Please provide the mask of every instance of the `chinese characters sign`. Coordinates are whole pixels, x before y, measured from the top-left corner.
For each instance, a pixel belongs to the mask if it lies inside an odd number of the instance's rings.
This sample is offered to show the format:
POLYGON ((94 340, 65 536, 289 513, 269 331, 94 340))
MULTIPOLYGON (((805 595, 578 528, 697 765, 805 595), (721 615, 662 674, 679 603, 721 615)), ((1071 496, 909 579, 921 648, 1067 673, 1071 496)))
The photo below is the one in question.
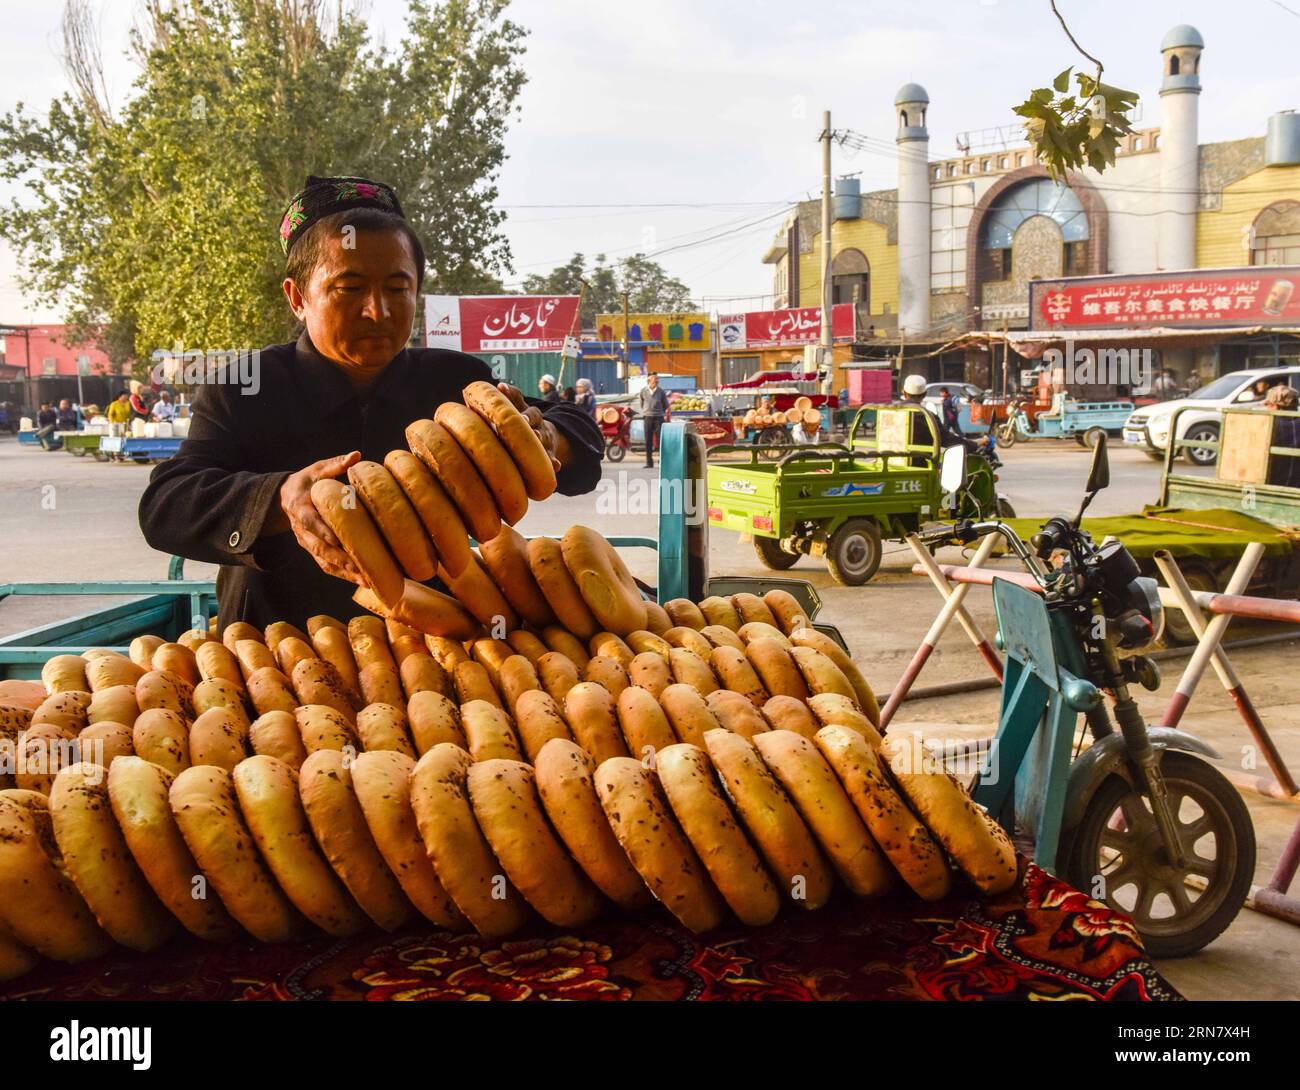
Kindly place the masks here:
POLYGON ((1249 325, 1300 325, 1300 266, 1260 266, 1256 267, 1123 277, 1093 277, 1030 282, 1030 330, 1054 330, 1095 327, 1199 327, 1249 325))
POLYGON ((565 348, 566 338, 577 335, 578 296, 504 296, 462 297, 424 296, 426 342, 429 347, 450 349, 472 353, 489 352, 561 351, 565 348))
MULTIPOLYGON (((819 307, 798 308, 723 316, 719 317, 719 336, 721 349, 733 349, 792 346, 819 343, 822 313, 819 307)), ((855 335, 856 312, 853 303, 842 303, 832 307, 832 336, 835 341, 852 341, 855 335)))
MULTIPOLYGON (((704 351, 711 347, 710 323, 708 315, 703 313, 633 313, 628 316, 629 333, 628 340, 635 342, 639 341, 658 342, 664 349, 704 351)), ((596 321, 597 341, 621 341, 623 337, 623 318, 621 314, 599 314, 596 321)))

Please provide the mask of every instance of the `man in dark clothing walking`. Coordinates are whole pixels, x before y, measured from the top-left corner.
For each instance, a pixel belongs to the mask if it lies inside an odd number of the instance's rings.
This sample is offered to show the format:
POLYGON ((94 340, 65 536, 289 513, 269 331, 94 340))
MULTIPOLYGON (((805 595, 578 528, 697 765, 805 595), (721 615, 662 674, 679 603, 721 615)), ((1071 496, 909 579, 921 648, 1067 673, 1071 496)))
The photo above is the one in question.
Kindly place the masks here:
MULTIPOLYGON (((1267 484, 1296 488, 1300 488, 1300 454, 1294 455, 1274 455, 1270 457, 1267 478, 1267 484)), ((1274 420, 1270 447, 1300 450, 1300 416, 1280 416, 1274 420)), ((1271 387, 1266 396, 1265 405, 1268 410, 1284 413, 1296 413, 1300 396, 1294 388, 1284 385, 1271 387)))
POLYGON ((668 404, 666 393, 658 386, 658 376, 652 373, 647 376, 646 386, 639 391, 633 402, 636 412, 643 418, 645 427, 645 467, 654 467, 653 453, 666 413, 668 404))

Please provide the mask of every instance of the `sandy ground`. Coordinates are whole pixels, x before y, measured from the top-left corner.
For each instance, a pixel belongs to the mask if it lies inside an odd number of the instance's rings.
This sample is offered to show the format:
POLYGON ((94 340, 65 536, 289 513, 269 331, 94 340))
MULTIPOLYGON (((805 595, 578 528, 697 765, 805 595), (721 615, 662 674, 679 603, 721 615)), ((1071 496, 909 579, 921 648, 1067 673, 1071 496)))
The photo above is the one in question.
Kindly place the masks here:
MULTIPOLYGON (((0 557, 0 582, 165 579, 168 559, 146 547, 134 514, 149 472, 148 467, 102 463, 23 448, 6 436, 0 439, 0 524, 5 548, 0 557)), ((913 654, 941 602, 930 584, 910 574, 912 556, 904 545, 888 544, 881 572, 864 588, 836 586, 820 561, 805 559, 787 574, 809 580, 824 602, 818 618, 838 625, 863 672, 880 693, 888 692, 913 654)), ((1173 984, 1191 998, 1300 998, 1300 929, 1246 910, 1222 937, 1198 956, 1159 964, 1173 984)), ((1076 510, 1089 455, 1073 443, 1038 443, 1005 452, 1000 484, 1021 515, 1047 516, 1076 510)), ((1300 708, 1294 700, 1294 673, 1300 641, 1234 651, 1232 659, 1290 767, 1300 776, 1300 708)), ((655 535, 655 516, 643 507, 611 513, 599 494, 535 504, 519 528, 526 534, 554 534, 579 521, 609 535, 655 535)), ((993 733, 999 693, 991 689, 956 696, 905 702, 895 722, 923 727, 929 734, 975 737, 993 733)), ((1251 739, 1212 674, 1196 694, 1183 724, 1218 749, 1225 769, 1249 765, 1251 739)), ((1113 449, 1111 487, 1097 498, 1091 513, 1118 515, 1155 501, 1160 467, 1134 450, 1113 449)), ((16 598, 0 601, 0 637, 119 601, 94 597, 16 598)), ((1247 794, 1259 842, 1256 884, 1266 883, 1300 811, 1299 806, 1247 794)), ((985 677, 989 670, 955 624, 938 646, 917 686, 985 677)), ((710 572, 731 575, 764 575, 748 541, 719 530, 710 536, 710 572)), ((1187 659, 1164 662, 1164 685, 1140 701, 1147 716, 1158 721, 1187 659)), ((623 495, 645 495, 648 473, 635 458, 606 470, 607 481, 624 484, 623 495)), ((967 602, 988 634, 994 631, 990 592, 975 587, 967 602)), ((649 550, 631 550, 626 556, 635 575, 656 582, 656 556, 649 550)), ((1270 631, 1266 625, 1247 629, 1235 620, 1229 634, 1258 635, 1270 631)), ((186 564, 187 577, 211 577, 210 565, 186 564)), ((959 562, 960 554, 949 549, 939 559, 959 562)))

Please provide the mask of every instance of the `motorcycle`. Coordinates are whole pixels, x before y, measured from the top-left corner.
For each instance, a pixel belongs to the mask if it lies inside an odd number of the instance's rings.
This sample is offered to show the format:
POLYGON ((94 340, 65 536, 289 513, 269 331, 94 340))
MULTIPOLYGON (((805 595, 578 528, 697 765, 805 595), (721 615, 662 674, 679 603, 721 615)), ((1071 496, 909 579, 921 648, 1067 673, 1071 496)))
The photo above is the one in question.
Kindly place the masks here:
MULTIPOLYGON (((1105 437, 1095 447, 1084 498, 1076 517, 1051 517, 1028 543, 1002 521, 965 519, 918 535, 926 545, 969 544, 989 533, 999 533, 1026 569, 1037 592, 1008 579, 993 580, 999 628, 996 643, 1006 653, 1000 726, 977 775, 972 797, 1012 833, 1018 824, 1035 836, 1035 859, 1082 891, 1132 917, 1148 951, 1155 957, 1181 956, 1200 950, 1231 924, 1245 901, 1254 874, 1256 845, 1250 814, 1237 790, 1207 759, 1219 756, 1210 746, 1183 730, 1147 725, 1130 691, 1135 684, 1154 692, 1161 685, 1158 665, 1143 652, 1160 637, 1163 615, 1155 580, 1144 576, 1122 542, 1110 538, 1099 545, 1079 526, 1085 509, 1110 480, 1105 437), (1076 731, 1078 714, 1084 714, 1091 745, 1083 749, 1076 731)), ((955 447, 945 453, 945 474, 953 483, 965 476, 955 447)))

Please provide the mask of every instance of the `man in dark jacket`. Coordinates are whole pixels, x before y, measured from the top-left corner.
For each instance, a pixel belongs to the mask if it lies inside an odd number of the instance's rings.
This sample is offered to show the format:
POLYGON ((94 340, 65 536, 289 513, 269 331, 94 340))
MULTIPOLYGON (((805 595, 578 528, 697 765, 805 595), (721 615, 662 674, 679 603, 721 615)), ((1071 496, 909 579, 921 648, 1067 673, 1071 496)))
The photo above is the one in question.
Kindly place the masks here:
POLYGON ((657 439, 666 415, 668 403, 665 391, 658 386, 658 375, 652 373, 647 376, 646 384, 633 399, 633 407, 644 420, 645 436, 645 467, 653 467, 653 453, 657 439))
POLYGON ((53 449, 50 439, 57 428, 58 414, 48 403, 41 403, 37 416, 36 423, 35 435, 41 446, 47 450, 53 449))
MULTIPOLYGON (((1282 454, 1270 456, 1267 478, 1268 484, 1300 489, 1300 417, 1292 415, 1283 415, 1274 418, 1270 446, 1276 448, 1288 448, 1299 453, 1292 455, 1282 454)), ((1266 396, 1265 405, 1268 410, 1293 415, 1300 406, 1300 392, 1286 384, 1271 387, 1266 396)))
POLYGON ((59 403, 57 418, 57 431, 77 431, 79 427, 78 415, 69 399, 62 399, 59 403))
MULTIPOLYGON (((221 627, 240 619, 259 626, 281 619, 303 626, 308 616, 324 613, 343 620, 363 612, 351 599, 360 575, 314 507, 309 494, 314 481, 341 475, 360 459, 381 462, 388 451, 406 447, 404 428, 415 420, 431 417, 441 402, 460 402, 465 385, 493 379, 488 365, 456 351, 405 347, 414 321, 418 289, 424 274, 424 253, 389 187, 359 179, 312 179, 290 205, 280 229, 287 260, 284 288, 292 310, 306 328, 296 342, 271 346, 209 375, 194 403, 189 434, 176 456, 158 465, 140 502, 139 517, 146 540, 156 549, 223 566, 217 580, 221 627)), ((592 491, 600 477, 601 439, 598 427, 575 406, 527 406, 517 389, 501 387, 524 412, 556 464, 559 492, 571 495, 592 491)))

